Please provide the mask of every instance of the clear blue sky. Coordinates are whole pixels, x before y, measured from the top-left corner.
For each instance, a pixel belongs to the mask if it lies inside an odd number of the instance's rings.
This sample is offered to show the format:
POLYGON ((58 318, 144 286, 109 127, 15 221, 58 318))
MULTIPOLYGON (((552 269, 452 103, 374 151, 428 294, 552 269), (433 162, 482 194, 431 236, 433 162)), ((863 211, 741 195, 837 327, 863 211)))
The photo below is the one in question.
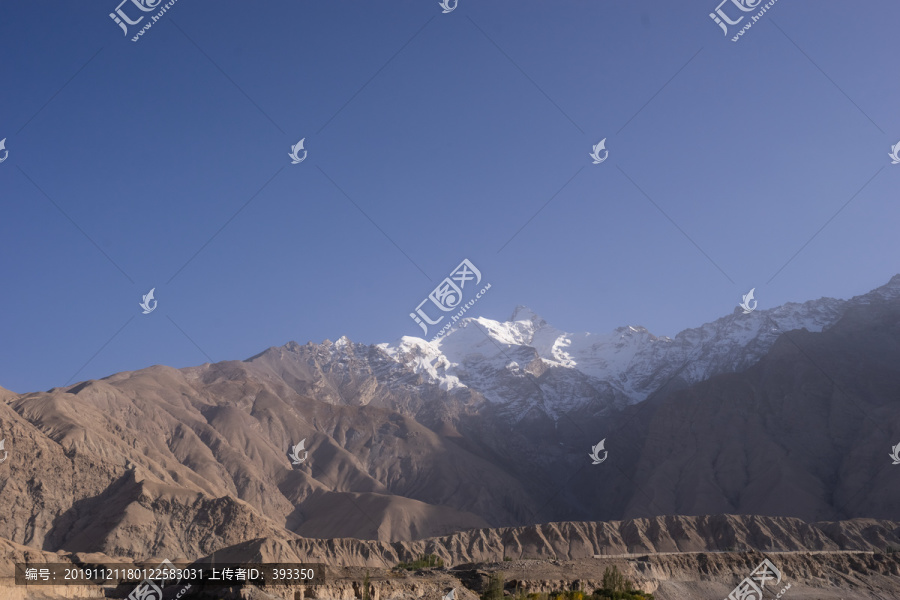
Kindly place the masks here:
MULTIPOLYGON (((0 9, 0 133, 10 154, 0 166, 0 385, 22 393, 157 364, 180 366, 247 357, 273 345, 340 337, 373 344, 420 333, 408 314, 464 257, 476 264, 492 287, 473 313, 505 320, 516 304, 526 304, 562 330, 600 332, 631 323, 665 336, 729 313, 752 286, 761 308, 824 296, 849 297, 881 285, 900 270, 900 168, 886 156, 900 137, 897 31, 900 3, 878 0, 860 7, 839 1, 778 2, 735 44, 708 18, 717 1, 648 2, 460 0, 456 11, 442 15, 438 2, 286 1, 260 3, 179 1, 134 44, 109 17, 118 1, 2 3, 0 9), (291 166, 289 148, 305 136, 308 159, 291 166), (154 286, 159 308, 144 316, 137 303, 154 286), (610 156, 594 166, 587 153, 604 137, 610 156)), ((126 14, 143 15, 128 1, 126 14)))

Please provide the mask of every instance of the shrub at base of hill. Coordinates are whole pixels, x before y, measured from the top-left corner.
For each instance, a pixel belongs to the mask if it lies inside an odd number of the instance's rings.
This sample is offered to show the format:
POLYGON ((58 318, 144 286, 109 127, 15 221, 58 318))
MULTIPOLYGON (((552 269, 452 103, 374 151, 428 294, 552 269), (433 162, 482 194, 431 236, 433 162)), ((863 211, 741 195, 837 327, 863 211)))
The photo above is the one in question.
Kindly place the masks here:
MULTIPOLYGON (((562 591, 546 593, 533 593, 527 594, 521 591, 517 591, 512 595, 513 600, 654 600, 654 595, 634 589, 634 584, 626 578, 614 565, 605 570, 602 582, 603 587, 595 590, 591 595, 579 590, 562 591)), ((503 600, 503 574, 493 574, 487 589, 481 596, 481 600, 503 600)))
POLYGON ((398 563, 395 568, 407 570, 416 570, 428 568, 443 568, 444 564, 443 560, 436 555, 431 554, 420 556, 416 561, 398 563))

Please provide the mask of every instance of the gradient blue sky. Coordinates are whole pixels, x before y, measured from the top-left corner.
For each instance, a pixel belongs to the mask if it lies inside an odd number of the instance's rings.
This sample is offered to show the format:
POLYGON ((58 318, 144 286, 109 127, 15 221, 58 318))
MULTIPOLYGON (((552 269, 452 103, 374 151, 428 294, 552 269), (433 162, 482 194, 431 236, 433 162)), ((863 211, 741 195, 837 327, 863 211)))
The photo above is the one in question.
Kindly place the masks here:
POLYGON ((900 137, 897 33, 900 4, 884 0, 857 6, 834 0, 779 2, 735 44, 708 17, 717 1, 646 2, 461 0, 455 12, 442 15, 438 2, 280 1, 261 3, 179 1, 135 44, 108 18, 118 1, 0 4, 0 132, 10 156, 0 166, 0 385, 21 393, 158 364, 184 366, 250 356, 272 345, 340 337, 373 344, 421 333, 407 314, 465 257, 475 262, 492 286, 473 314, 505 320, 517 304, 526 304, 562 330, 603 332, 630 323, 666 336, 729 313, 752 286, 761 308, 824 296, 849 297, 881 285, 899 271, 900 169, 886 155, 900 137), (601 165, 590 164, 590 147, 605 136, 611 156, 601 165), (151 315, 140 315, 140 296, 155 286, 159 306, 151 315), (307 161, 291 166, 289 147, 305 136, 307 161))

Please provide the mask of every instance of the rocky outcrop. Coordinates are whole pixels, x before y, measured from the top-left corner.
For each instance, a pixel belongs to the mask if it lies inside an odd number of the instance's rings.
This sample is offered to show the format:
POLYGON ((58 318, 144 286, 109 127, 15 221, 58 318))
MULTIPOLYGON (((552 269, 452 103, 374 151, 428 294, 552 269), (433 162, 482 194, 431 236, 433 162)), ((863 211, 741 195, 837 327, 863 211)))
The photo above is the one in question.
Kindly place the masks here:
POLYGON ((347 567, 391 568, 400 562, 408 562, 426 554, 436 554, 449 567, 471 563, 502 562, 504 558, 518 560, 576 560, 598 556, 609 557, 645 554, 718 553, 750 550, 768 552, 883 552, 887 547, 900 548, 900 522, 865 519, 837 522, 807 523, 798 519, 771 517, 719 515, 702 517, 661 517, 612 522, 565 522, 523 527, 473 530, 440 537, 400 542, 384 542, 350 539, 304 539, 283 540, 263 538, 221 549, 207 557, 218 562, 311 562, 347 567))

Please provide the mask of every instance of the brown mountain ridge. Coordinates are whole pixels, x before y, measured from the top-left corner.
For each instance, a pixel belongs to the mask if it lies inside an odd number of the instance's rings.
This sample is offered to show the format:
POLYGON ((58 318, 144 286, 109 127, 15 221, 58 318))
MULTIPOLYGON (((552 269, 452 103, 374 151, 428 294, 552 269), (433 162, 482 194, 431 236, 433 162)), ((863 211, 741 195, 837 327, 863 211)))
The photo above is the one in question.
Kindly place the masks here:
POLYGON ((5 395, 0 403, 0 432, 10 458, 0 466, 0 538, 46 551, 99 552, 114 556, 164 555, 198 557, 253 539, 352 538, 391 542, 449 535, 455 532, 560 521, 607 521, 668 515, 738 514, 795 517, 811 522, 867 518, 893 520, 899 518, 900 471, 886 455, 900 439, 900 299, 853 307, 836 325, 820 333, 785 331, 763 359, 743 372, 716 376, 693 386, 667 385, 644 402, 621 410, 584 410, 552 422, 545 415, 513 421, 472 390, 449 392, 419 381, 402 388, 387 385, 367 348, 347 346, 348 360, 339 367, 323 359, 327 346, 288 344, 248 359, 180 369, 157 366, 43 392, 5 395), (593 466, 586 453, 600 439, 607 439, 608 461, 593 466), (288 448, 305 438, 309 459, 295 466, 287 456, 288 448))

